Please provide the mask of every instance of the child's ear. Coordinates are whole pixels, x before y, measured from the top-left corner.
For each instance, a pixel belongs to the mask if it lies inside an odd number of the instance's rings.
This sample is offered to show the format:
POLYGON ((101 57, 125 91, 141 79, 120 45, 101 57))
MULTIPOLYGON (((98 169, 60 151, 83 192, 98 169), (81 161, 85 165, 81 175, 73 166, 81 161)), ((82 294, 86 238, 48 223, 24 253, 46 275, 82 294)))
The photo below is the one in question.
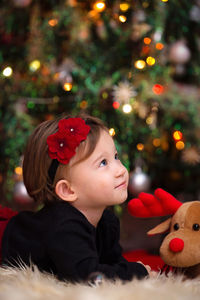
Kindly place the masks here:
POLYGON ((77 198, 76 193, 71 189, 70 184, 68 181, 63 179, 64 180, 60 180, 56 183, 55 190, 56 194, 63 200, 71 202, 76 200, 77 198))

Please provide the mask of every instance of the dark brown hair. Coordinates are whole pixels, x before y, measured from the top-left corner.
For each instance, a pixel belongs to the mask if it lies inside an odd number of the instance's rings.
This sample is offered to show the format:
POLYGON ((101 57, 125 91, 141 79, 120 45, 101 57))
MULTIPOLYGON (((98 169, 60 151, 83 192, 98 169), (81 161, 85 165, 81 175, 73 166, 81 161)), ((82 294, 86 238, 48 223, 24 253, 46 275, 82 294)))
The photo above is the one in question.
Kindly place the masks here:
MULTIPOLYGON (((53 185, 48 175, 48 171, 52 161, 48 154, 48 150, 47 139, 48 136, 55 133, 58 129, 58 122, 62 119, 69 118, 69 116, 66 117, 62 117, 55 120, 46 121, 37 126, 31 135, 28 141, 25 151, 24 155, 23 168, 23 173, 24 183, 26 187, 28 194, 33 197, 35 201, 39 203, 44 202, 51 202, 59 199, 58 198, 54 190, 55 185, 58 180, 61 179, 59 174, 63 174, 63 169, 67 168, 67 165, 59 164, 58 170, 53 185)), ((91 155, 94 150, 99 139, 101 130, 109 131, 102 122, 102 121, 97 118, 85 115, 79 115, 86 123, 91 128, 86 140, 82 142, 77 148, 75 152, 79 154, 79 159, 74 163, 77 163, 86 159, 91 155)))

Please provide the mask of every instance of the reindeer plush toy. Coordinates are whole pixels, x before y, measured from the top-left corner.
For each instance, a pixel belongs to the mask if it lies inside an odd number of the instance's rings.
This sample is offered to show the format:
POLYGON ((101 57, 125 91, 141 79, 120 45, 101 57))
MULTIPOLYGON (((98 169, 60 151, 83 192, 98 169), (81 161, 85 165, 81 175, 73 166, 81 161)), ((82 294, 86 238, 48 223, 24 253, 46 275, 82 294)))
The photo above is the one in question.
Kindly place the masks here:
POLYGON ((138 198, 130 200, 128 204, 128 210, 131 215, 144 218, 169 215, 173 215, 172 216, 151 230, 146 234, 151 235, 163 233, 169 230, 169 232, 164 239, 160 247, 160 255, 163 260, 168 266, 173 267, 174 273, 183 273, 188 278, 194 278, 200 275, 200 201, 195 201, 183 203, 183 204, 167 192, 159 188, 155 190, 154 195, 144 193, 140 193, 138 198))

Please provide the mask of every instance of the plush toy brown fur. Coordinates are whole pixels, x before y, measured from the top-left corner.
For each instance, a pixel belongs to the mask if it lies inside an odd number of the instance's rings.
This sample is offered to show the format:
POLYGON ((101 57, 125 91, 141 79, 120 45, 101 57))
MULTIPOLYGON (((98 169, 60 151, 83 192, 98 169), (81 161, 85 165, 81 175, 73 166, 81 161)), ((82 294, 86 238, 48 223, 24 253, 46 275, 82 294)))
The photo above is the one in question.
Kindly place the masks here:
POLYGON ((152 235, 162 233, 170 229, 170 233, 165 237, 160 247, 160 254, 165 263, 173 267, 176 267, 176 272, 182 272, 188 277, 193 278, 200 275, 200 202, 196 201, 192 201, 194 202, 185 203, 180 207, 173 217, 168 219, 154 228, 148 232, 148 235, 152 235))
POLYGON ((154 215, 164 215, 164 212, 169 209, 169 206, 173 207, 173 200, 176 205, 174 215, 154 228, 149 231, 147 235, 153 235, 163 233, 169 230, 169 232, 164 239, 160 247, 160 253, 161 257, 166 264, 172 267, 175 273, 183 273, 186 278, 194 278, 200 275, 200 202, 198 201, 187 202, 183 204, 177 200, 170 194, 160 189, 158 189, 153 197, 149 197, 149 194, 139 195, 139 199, 134 199, 129 205, 129 211, 131 210, 132 215, 142 216, 142 210, 146 209, 154 215), (134 214, 134 205, 136 205, 136 210, 134 214), (141 210, 141 202, 144 206, 141 210), (140 205, 140 210, 137 209, 140 205))

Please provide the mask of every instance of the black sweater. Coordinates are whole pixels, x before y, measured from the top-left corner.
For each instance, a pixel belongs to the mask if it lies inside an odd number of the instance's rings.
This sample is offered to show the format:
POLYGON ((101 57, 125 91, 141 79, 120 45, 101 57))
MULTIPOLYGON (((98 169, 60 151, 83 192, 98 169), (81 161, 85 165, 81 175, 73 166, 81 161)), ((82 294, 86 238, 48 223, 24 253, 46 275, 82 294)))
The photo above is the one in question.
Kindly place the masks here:
POLYGON ((122 250, 119 244, 119 221, 115 215, 108 209, 105 210, 96 228, 90 223, 82 213, 65 201, 60 201, 45 207, 37 212, 21 212, 10 220, 3 235, 2 246, 2 252, 3 264, 18 266, 20 261, 23 261, 26 265, 30 265, 30 261, 36 264, 41 271, 51 272, 62 280, 76 281, 87 280, 88 276, 93 272, 98 272, 103 273, 105 277, 114 279, 119 278, 123 280, 131 280, 133 276, 141 278, 147 275, 146 269, 140 264, 126 261, 122 256, 122 250))

